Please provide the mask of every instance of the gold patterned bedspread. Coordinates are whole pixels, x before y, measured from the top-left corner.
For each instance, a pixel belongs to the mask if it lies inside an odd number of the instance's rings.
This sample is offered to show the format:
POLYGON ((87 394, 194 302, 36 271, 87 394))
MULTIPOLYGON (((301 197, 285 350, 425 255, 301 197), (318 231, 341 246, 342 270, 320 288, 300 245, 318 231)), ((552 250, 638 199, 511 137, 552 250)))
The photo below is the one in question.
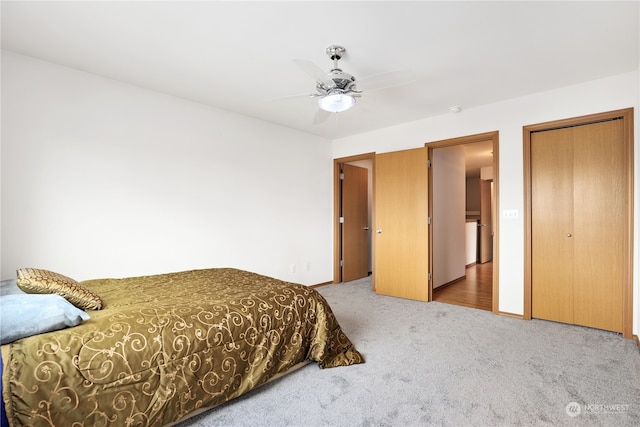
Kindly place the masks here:
POLYGON ((197 409, 215 406, 241 395, 305 360, 314 360, 322 368, 364 363, 363 358, 344 334, 324 298, 314 289, 235 269, 208 269, 133 278, 92 280, 81 283, 103 297, 104 309, 89 312, 91 319, 76 327, 22 339, 1 347, 4 363, 3 390, 10 425, 85 426, 159 426, 178 421, 197 409))

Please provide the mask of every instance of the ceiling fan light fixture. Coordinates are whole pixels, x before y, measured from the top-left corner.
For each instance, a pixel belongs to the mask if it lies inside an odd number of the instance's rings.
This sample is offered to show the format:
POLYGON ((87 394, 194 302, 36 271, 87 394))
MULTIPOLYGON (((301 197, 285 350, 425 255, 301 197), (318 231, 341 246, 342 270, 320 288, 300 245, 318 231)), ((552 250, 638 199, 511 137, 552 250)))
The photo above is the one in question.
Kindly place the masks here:
POLYGON ((321 109, 329 112, 333 112, 337 113, 345 111, 351 108, 355 105, 355 99, 353 96, 341 93, 334 93, 322 97, 318 100, 318 104, 321 109))

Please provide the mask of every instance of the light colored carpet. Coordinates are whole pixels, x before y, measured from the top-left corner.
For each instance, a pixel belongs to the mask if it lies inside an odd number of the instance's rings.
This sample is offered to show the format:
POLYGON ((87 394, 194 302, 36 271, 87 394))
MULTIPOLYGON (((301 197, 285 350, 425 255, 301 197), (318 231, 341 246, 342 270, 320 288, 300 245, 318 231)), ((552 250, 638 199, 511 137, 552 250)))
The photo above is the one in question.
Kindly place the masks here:
POLYGON ((180 427, 237 426, 582 426, 640 426, 640 352, 634 342, 614 333, 538 320, 527 321, 495 315, 489 312, 435 302, 425 303, 375 295, 369 278, 348 283, 317 288, 328 301, 345 332, 366 359, 366 364, 322 370, 311 364, 217 408, 180 423, 180 427))

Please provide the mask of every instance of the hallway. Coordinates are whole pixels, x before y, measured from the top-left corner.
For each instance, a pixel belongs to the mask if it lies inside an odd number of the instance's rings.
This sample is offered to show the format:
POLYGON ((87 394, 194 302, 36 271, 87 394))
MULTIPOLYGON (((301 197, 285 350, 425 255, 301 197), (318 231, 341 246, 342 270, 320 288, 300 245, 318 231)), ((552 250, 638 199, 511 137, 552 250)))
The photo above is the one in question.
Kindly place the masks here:
POLYGON ((466 278, 454 283, 436 288, 433 293, 433 301, 441 302, 492 311, 492 276, 493 262, 488 262, 483 264, 475 264, 466 268, 466 278))

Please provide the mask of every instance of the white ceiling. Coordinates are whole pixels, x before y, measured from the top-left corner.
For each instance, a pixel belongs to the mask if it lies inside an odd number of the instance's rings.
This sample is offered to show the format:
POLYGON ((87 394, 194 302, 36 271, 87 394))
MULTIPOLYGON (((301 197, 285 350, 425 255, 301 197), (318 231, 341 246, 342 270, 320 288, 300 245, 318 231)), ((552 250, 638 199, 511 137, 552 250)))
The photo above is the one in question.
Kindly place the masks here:
POLYGON ((239 113, 332 139, 447 113, 450 106, 459 105, 463 110, 489 103, 635 70, 639 64, 639 1, 499 2, 437 2, 359 1, 229 2, 213 1, 23 2, 1 1, 2 48, 239 113), (417 77, 411 84, 365 93, 352 110, 333 116, 320 126, 312 123, 317 106, 314 99, 304 97, 281 99, 289 96, 312 93, 315 82, 293 63, 293 59, 309 60, 328 72, 332 64, 325 52, 327 45, 340 44, 348 50, 340 64, 343 70, 359 78, 399 70, 413 71, 417 77))

